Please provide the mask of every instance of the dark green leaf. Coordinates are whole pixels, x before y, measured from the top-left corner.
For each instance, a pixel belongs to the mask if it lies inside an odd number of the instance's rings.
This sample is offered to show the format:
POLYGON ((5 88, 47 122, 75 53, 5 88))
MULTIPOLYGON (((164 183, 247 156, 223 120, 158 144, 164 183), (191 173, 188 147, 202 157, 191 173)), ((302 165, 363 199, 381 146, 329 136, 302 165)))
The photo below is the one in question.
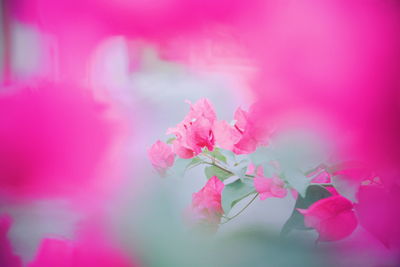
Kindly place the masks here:
POLYGON ((296 210, 297 208, 306 209, 318 200, 332 196, 330 192, 322 186, 318 185, 311 185, 307 188, 306 193, 304 199, 300 194, 298 197, 293 211, 291 215, 284 225, 281 231, 281 236, 286 236, 292 229, 305 230, 309 229, 304 224, 304 216, 296 210))

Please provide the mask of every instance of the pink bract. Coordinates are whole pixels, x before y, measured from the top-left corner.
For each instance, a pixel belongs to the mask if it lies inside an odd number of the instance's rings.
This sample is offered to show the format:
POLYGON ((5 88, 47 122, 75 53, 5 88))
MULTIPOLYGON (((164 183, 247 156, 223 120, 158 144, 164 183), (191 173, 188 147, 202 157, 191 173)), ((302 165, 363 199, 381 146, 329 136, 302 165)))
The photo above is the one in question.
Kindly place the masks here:
POLYGON ((216 144, 221 148, 232 151, 234 151, 234 147, 236 143, 240 140, 241 136, 241 134, 236 128, 231 126, 228 122, 227 122, 223 120, 215 122, 213 130, 216 144))
POLYGON ((257 177, 255 178, 254 179, 254 185, 256 190, 259 194, 261 200, 265 200, 266 198, 273 197, 282 198, 286 196, 287 194, 287 190, 284 186, 284 182, 280 179, 276 177, 270 178, 261 177, 257 177))
POLYGON ((316 229, 319 234, 318 241, 336 241, 347 237, 354 231, 358 224, 357 219, 353 210, 353 205, 351 201, 341 196, 337 195, 317 201, 307 209, 298 209, 298 211, 304 215, 304 222, 306 226, 316 229))
POLYGON ((256 167, 254 164, 249 164, 246 174, 250 175, 254 175, 258 177, 264 177, 264 169, 262 165, 256 167))
POLYGON ((159 140, 148 149, 148 155, 151 162, 154 168, 158 171, 162 173, 164 173, 166 169, 172 166, 174 162, 174 154, 171 147, 167 144, 159 140))
POLYGON ((182 122, 178 124, 175 128, 171 128, 167 130, 167 134, 174 134, 176 138, 173 143, 174 152, 181 158, 191 158, 202 152, 203 147, 211 151, 213 150, 215 142, 214 134, 212 130, 214 123, 216 120, 216 114, 212 105, 207 99, 201 99, 194 104, 189 103, 190 105, 190 110, 182 122))
POLYGON ((251 106, 249 113, 240 108, 237 109, 234 115, 235 123, 233 126, 229 125, 226 121, 220 121, 214 124, 214 128, 216 144, 222 148, 232 151, 237 154, 248 154, 254 152, 259 145, 265 145, 270 131, 269 127, 265 123, 265 121, 260 120, 256 112, 255 106, 251 106))
POLYGON ((215 176, 208 180, 205 186, 198 192, 193 194, 192 198, 192 202, 191 211, 193 220, 197 223, 205 223, 212 226, 216 226, 220 221, 223 211, 221 203, 221 193, 225 185, 215 176))

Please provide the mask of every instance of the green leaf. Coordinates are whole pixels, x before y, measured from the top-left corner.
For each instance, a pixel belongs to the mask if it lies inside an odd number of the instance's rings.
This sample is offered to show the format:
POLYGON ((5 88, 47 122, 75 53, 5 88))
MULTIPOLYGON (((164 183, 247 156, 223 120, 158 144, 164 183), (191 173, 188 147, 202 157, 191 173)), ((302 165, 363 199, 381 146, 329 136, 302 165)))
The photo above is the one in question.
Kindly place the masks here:
POLYGON ((305 176, 301 171, 288 168, 285 172, 284 170, 283 176, 282 178, 287 181, 288 184, 298 192, 301 196, 305 197, 306 190, 310 182, 310 179, 305 176))
POLYGON ((223 181, 228 178, 232 176, 232 174, 231 173, 224 170, 218 167, 214 166, 209 166, 205 168, 205 174, 207 178, 208 179, 209 179, 214 176, 217 176, 219 180, 223 181))
POLYGON ((247 159, 243 159, 238 163, 234 164, 234 165, 231 169, 232 172, 237 176, 242 179, 244 179, 246 175, 247 167, 248 169, 249 161, 247 159))
POLYGON ((240 179, 230 184, 226 185, 225 186, 222 192, 222 207, 225 213, 227 215, 232 208, 232 207, 239 202, 239 201, 253 193, 255 193, 255 191, 252 179, 244 178, 246 179, 240 180, 240 179))
POLYGON ((205 153, 222 162, 226 164, 227 163, 227 159, 221 152, 219 148, 214 148, 214 150, 212 151, 207 150, 209 149, 205 149, 204 152, 205 153))
POLYGON ((218 150, 219 150, 222 155, 226 158, 227 162, 228 165, 232 165, 237 162, 236 161, 235 155, 232 151, 219 148, 218 150))
POLYGON ((290 231, 294 229, 301 230, 305 230, 312 229, 304 226, 304 216, 296 210, 297 208, 306 209, 318 200, 332 196, 330 192, 322 186, 318 185, 310 185, 306 191, 305 198, 299 195, 296 202, 294 209, 291 215, 284 225, 281 231, 281 236, 286 236, 290 231))
POLYGON ((186 169, 190 168, 191 167, 201 163, 202 161, 203 160, 198 157, 194 157, 191 162, 187 165, 186 169))
POLYGON ((359 187, 359 183, 357 183, 348 179, 347 178, 340 175, 335 175, 337 176, 332 176, 332 183, 334 187, 335 187, 339 194, 345 197, 353 202, 357 202, 357 198, 356 195, 358 191, 359 187))
POLYGON ((165 142, 168 144, 172 144, 173 141, 176 140, 176 137, 172 137, 170 138, 165 142))

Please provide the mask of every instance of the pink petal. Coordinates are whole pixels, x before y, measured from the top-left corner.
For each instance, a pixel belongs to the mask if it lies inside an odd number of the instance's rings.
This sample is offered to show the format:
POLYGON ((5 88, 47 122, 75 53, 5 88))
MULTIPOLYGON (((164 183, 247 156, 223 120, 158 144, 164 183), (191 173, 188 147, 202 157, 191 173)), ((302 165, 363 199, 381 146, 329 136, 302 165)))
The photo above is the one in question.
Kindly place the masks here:
POLYGON ((191 212, 192 216, 191 217, 195 219, 195 223, 201 222, 205 222, 213 224, 218 224, 220 220, 221 216, 223 212, 221 202, 221 193, 225 185, 215 176, 208 180, 205 186, 198 192, 193 194, 191 212))
POLYGON ((298 209, 304 216, 304 221, 306 226, 311 227, 317 230, 319 234, 319 241, 334 241, 342 239, 348 236, 353 232, 357 225, 357 220, 353 208, 353 204, 347 199, 341 196, 333 196, 328 198, 322 199, 316 202, 306 210, 298 209))
POLYGON ((173 165, 174 161, 174 154, 172 148, 167 144, 159 140, 149 148, 148 153, 149 158, 152 164, 157 170, 162 171, 173 165))
POLYGON ((236 121, 235 126, 242 131, 244 130, 247 124, 248 116, 248 112, 243 110, 240 107, 235 111, 234 118, 236 121))
POLYGON ((225 121, 221 120, 223 121, 216 121, 214 124, 213 131, 215 139, 216 144, 221 148, 228 150, 233 150, 234 146, 240 139, 241 135, 235 128, 230 125, 225 121))

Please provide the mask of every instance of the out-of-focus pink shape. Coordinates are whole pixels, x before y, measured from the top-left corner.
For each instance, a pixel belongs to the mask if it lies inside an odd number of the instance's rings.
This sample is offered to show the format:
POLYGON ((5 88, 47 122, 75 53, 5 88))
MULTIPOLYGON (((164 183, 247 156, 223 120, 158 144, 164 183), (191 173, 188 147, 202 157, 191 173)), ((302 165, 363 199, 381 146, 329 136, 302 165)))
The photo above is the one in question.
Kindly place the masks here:
POLYGON ((73 241, 69 240, 47 238, 42 240, 36 256, 34 260, 27 265, 30 267, 51 267, 55 266, 64 267, 90 267, 94 266, 103 267, 130 267, 137 266, 123 251, 111 246, 103 241, 97 239, 73 241))
POLYGON ((215 176, 208 180, 205 186, 198 192, 193 194, 192 199, 192 203, 190 211, 190 219, 196 224, 206 225, 213 229, 217 227, 223 213, 221 202, 221 193, 225 185, 215 176))
POLYGON ((286 196, 287 194, 287 190, 284 186, 284 182, 280 179, 277 177, 270 178, 260 177, 255 177, 254 180, 254 185, 256 190, 259 194, 261 200, 265 200, 266 198, 273 197, 282 198, 286 196))
POLYGON ((2 214, 4 215, 0 215, 0 266, 11 267, 18 267, 22 266, 22 262, 20 258, 16 255, 14 254, 9 240, 7 235, 11 226, 12 222, 11 218, 7 215, 2 214))
POLYGON ((85 189, 92 181, 109 148, 113 132, 113 126, 104 116, 105 106, 95 102, 86 92, 73 87, 56 85, 49 83, 41 83, 36 86, 15 88, 11 91, 3 93, 0 97, 0 137, 2 141, 0 145, 0 182, 2 194, 30 197, 59 196, 75 193, 85 189))
POLYGON ((306 226, 316 229, 319 234, 318 241, 336 241, 347 237, 354 231, 358 224, 357 219, 353 210, 353 204, 347 199, 341 196, 334 196, 317 201, 306 210, 302 209, 297 210, 304 215, 304 222, 306 226))
POLYGON ((400 231, 398 227, 400 222, 400 214, 398 206, 400 202, 400 188, 398 185, 394 185, 389 189, 382 186, 372 185, 367 186, 361 186, 358 193, 358 202, 354 207, 359 218, 360 224, 376 238, 382 242, 387 248, 392 248, 400 245, 399 239, 400 235, 400 231))
POLYGON ((341 164, 337 167, 333 167, 334 169, 332 175, 335 176, 339 176, 348 181, 351 182, 359 184, 363 181, 368 180, 369 180, 375 177, 373 172, 364 164, 356 162, 348 162, 341 164))
POLYGON ((189 101, 190 106, 190 110, 182 122, 178 124, 175 128, 171 128, 167 130, 167 134, 173 134, 177 137, 173 142, 174 151, 180 158, 191 158, 201 152, 202 148, 206 148, 211 151, 214 149, 215 141, 213 131, 212 132, 213 125, 216 120, 216 114, 212 105, 207 99, 201 99, 192 105, 189 101))
POLYGON ((53 74, 55 79, 60 79, 64 81, 74 81, 85 85, 87 81, 88 64, 92 51, 101 41, 110 36, 124 36, 136 38, 143 38, 155 42, 161 43, 172 36, 179 36, 192 33, 209 25, 230 23, 239 19, 248 14, 248 10, 261 0, 223 0, 219 1, 207 0, 118 0, 114 1, 100 0, 61 0, 57 1, 45 0, 4 0, 4 9, 11 18, 26 23, 32 24, 44 33, 51 33, 55 44, 53 59, 56 68, 53 74))
POLYGON ((206 23, 219 22, 229 22, 235 19, 251 6, 260 1, 258 0, 245 1, 243 0, 223 0, 219 1, 205 0, 131 0, 118 0, 114 1, 100 0, 86 0, 82 1, 74 0, 61 0, 56 3, 50 0, 8 0, 6 2, 15 16, 23 21, 34 22, 46 27, 56 28, 61 25, 70 23, 72 18, 76 18, 77 20, 96 21, 104 28, 112 34, 157 36, 180 32, 188 31, 202 26, 206 23))
POLYGON ((266 27, 259 27, 259 31, 249 32, 248 39, 262 66, 262 71, 257 88, 257 94, 265 109, 265 115, 275 116, 289 120, 292 115, 296 115, 296 122, 318 130, 328 125, 331 138, 344 145, 337 148, 347 156, 358 157, 368 162, 369 166, 383 167, 392 164, 399 166, 400 158, 398 152, 400 143, 396 141, 400 131, 398 113, 400 109, 398 98, 398 83, 399 69, 398 65, 400 41, 399 35, 400 23, 398 19, 399 7, 397 1, 351 1, 329 1, 316 2, 304 1, 277 3, 270 1, 265 2, 265 10, 260 13, 259 21, 266 27), (321 127, 319 121, 323 121, 325 126, 321 127))
POLYGON ((166 169, 172 166, 174 162, 174 158, 175 156, 173 152, 171 147, 167 144, 159 140, 154 144, 152 145, 150 149, 148 149, 148 155, 153 166, 156 170, 162 173, 163 173, 167 170, 166 169))

